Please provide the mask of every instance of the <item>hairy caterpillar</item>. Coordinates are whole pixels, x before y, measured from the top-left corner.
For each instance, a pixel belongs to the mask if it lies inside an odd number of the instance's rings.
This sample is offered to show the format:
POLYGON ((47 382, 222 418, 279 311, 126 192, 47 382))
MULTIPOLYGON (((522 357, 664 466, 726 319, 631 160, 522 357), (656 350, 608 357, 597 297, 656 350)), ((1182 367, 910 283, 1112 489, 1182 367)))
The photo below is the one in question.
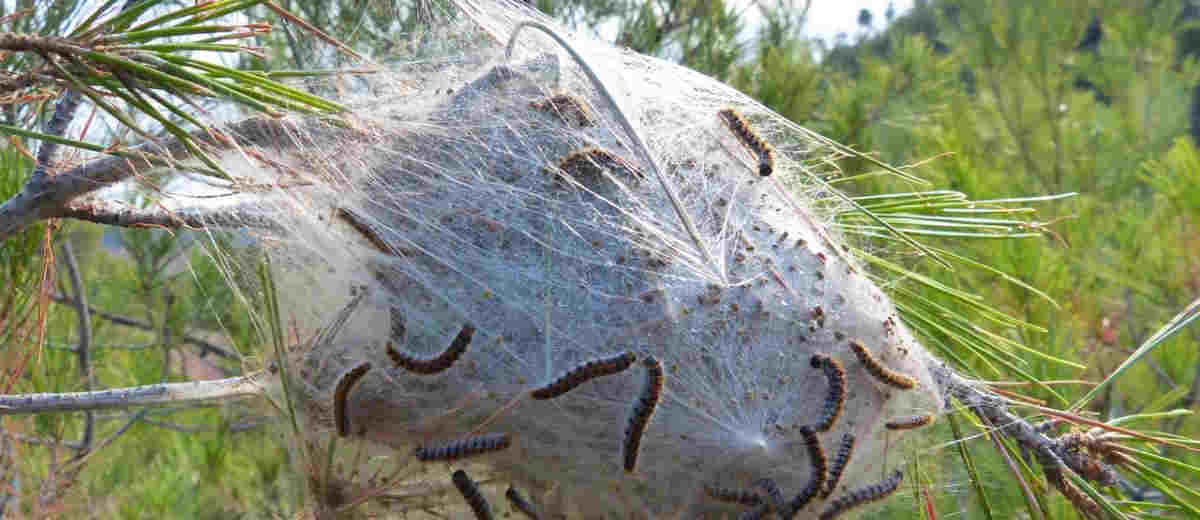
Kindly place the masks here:
POLYGON ((820 515, 820 520, 831 520, 855 507, 885 498, 897 489, 903 478, 903 473, 899 470, 895 470, 891 475, 882 481, 851 491, 833 501, 820 515))
POLYGON ((490 434, 464 438, 435 445, 421 446, 415 449, 414 454, 418 460, 423 462, 436 461, 449 461, 476 456, 485 453, 504 450, 510 446, 511 442, 510 436, 506 434, 490 434))
POLYGON ((333 405, 335 425, 339 436, 344 437, 350 435, 350 426, 349 419, 346 413, 346 402, 349 393, 352 389, 371 368, 371 363, 363 362, 345 373, 337 382, 333 396, 333 405))
POLYGON ((762 478, 754 483, 754 489, 758 492, 764 503, 779 514, 782 514, 787 511, 788 505, 784 500, 782 494, 774 480, 769 478, 762 478))
POLYGON ((539 512, 533 504, 528 500, 515 488, 510 486, 506 491, 505 496, 512 506, 531 520, 540 520, 541 516, 539 512))
POLYGON ((368 224, 362 220, 362 218, 353 212, 344 208, 337 208, 334 215, 345 222, 358 232, 377 250, 382 253, 390 255, 396 255, 395 251, 379 234, 379 233, 368 224))
POLYGON ((789 505, 791 514, 805 507, 820 491, 825 483, 827 471, 827 460, 815 430, 809 426, 800 426, 799 431, 804 439, 810 460, 811 474, 806 485, 793 499, 789 505))
POLYGON ((596 378, 617 374, 629 368, 637 358, 632 352, 626 352, 613 357, 589 361, 577 366, 547 385, 532 391, 531 396, 538 400, 551 399, 563 395, 583 383, 596 378))
POLYGON ((406 327, 403 312, 399 309, 395 307, 389 307, 389 338, 394 341, 402 341, 406 334, 406 327))
POLYGON ((1060 468, 1051 465, 1043 466, 1043 471, 1051 485, 1061 492, 1079 511, 1084 512, 1089 518, 1103 518, 1101 507, 1066 477, 1060 468))
POLYGON ((622 171, 639 180, 644 179, 645 174, 624 159, 605 149, 597 147, 586 147, 575 150, 560 160, 557 166, 558 170, 579 179, 600 179, 604 170, 622 171))
POLYGON ((724 108, 717 113, 730 130, 742 143, 758 157, 759 163, 759 176, 770 176, 774 170, 774 148, 762 138, 756 132, 739 112, 731 108, 724 108))
POLYGON ((470 478, 464 470, 457 470, 452 475, 452 481, 474 513, 477 520, 493 520, 493 516, 490 505, 479 489, 477 483, 470 478))
POLYGON ((889 421, 885 425, 888 430, 905 430, 914 429, 930 425, 935 421, 935 416, 930 413, 925 415, 918 415, 894 419, 889 421))
POLYGON ((852 456, 855 443, 855 436, 850 433, 845 433, 842 438, 830 469, 826 484, 820 495, 822 499, 826 498, 835 491, 844 470, 847 466, 852 456))
POLYGON ((443 371, 451 367, 461 356, 466 350, 471 342, 475 329, 471 324, 465 324, 450 344, 443 352, 432 358, 426 359, 418 358, 394 349, 390 341, 387 345, 387 354, 396 366, 413 373, 424 375, 432 375, 443 371))
POLYGON ((881 382, 899 389, 908 390, 915 388, 918 382, 915 379, 907 375, 892 370, 884 366, 874 357, 870 351, 857 340, 851 340, 850 343, 851 348, 859 360, 866 368, 869 373, 881 382))
POLYGON ((665 377, 661 363, 654 356, 649 356, 642 361, 646 369, 646 380, 641 395, 632 410, 630 418, 625 431, 625 437, 623 446, 624 456, 624 469, 631 474, 635 469, 642 436, 660 399, 665 377))
POLYGON ((724 488, 712 485, 705 485, 704 490, 709 497, 720 502, 732 503, 750 507, 758 506, 763 503, 762 498, 757 494, 751 491, 740 489, 724 488))
POLYGON ((824 354, 814 354, 811 358, 810 363, 813 368, 821 368, 829 381, 829 394, 824 404, 821 419, 815 426, 816 431, 825 432, 830 430, 841 415, 844 404, 846 392, 846 384, 845 371, 838 361, 824 354))
POLYGON ((584 101, 577 97, 564 93, 559 93, 539 101, 530 102, 530 107, 553 114, 569 124, 572 118, 580 127, 593 126, 595 122, 591 112, 584 101))

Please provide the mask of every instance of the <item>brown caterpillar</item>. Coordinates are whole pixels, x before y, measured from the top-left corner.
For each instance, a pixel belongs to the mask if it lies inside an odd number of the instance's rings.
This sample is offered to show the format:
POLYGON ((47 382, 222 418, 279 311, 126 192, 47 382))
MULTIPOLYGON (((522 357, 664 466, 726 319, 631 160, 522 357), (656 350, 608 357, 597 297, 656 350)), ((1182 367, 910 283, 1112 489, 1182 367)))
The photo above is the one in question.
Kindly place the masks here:
POLYGON ((812 367, 822 369, 829 383, 829 392, 823 407, 821 419, 814 427, 818 432, 827 432, 832 428, 842 413, 846 394, 846 382, 845 371, 838 361, 824 354, 814 354, 810 361, 812 367))
POLYGON ((506 491, 505 496, 512 506, 531 520, 540 520, 541 516, 535 506, 523 496, 522 496, 518 490, 510 486, 506 491))
POLYGON ((935 416, 931 414, 925 415, 918 415, 900 418, 889 421, 885 424, 886 428, 890 430, 905 430, 914 429, 930 425, 935 421, 935 416))
POLYGON ((390 338, 394 341, 402 341, 406 334, 406 328, 404 316, 401 310, 395 307, 389 307, 389 328, 390 338))
POLYGON ((552 382, 540 388, 533 390, 531 394, 533 398, 541 400, 554 398, 564 394, 585 382, 600 377, 617 374, 629 368, 637 357, 631 352, 625 352, 614 357, 588 361, 572 369, 552 382))
POLYGON ((472 339, 475 329, 471 324, 465 324, 450 344, 443 352, 432 358, 426 359, 419 358, 397 351, 389 341, 387 348, 387 354, 396 366, 413 373, 424 375, 432 375, 443 371, 451 367, 467 349, 472 339))
POLYGON ((783 499, 782 494, 774 480, 769 478, 763 478, 755 482, 754 487, 763 501, 771 509, 782 515, 787 509, 788 505, 783 499))
POLYGON ((380 252, 389 255, 397 256, 396 250, 389 245, 372 227, 353 212, 344 208, 338 208, 335 212, 335 216, 345 222, 358 232, 374 247, 380 252))
POLYGON ((750 507, 754 507, 763 504, 761 497, 754 492, 742 489, 721 488, 716 486, 706 485, 704 488, 707 495, 711 498, 721 502, 732 503, 750 507))
POLYGON ((640 181, 646 176, 638 169, 619 156, 605 149, 597 147, 586 147, 575 150, 563 158, 557 166, 559 170, 579 179, 587 179, 596 180, 602 177, 604 170, 623 171, 640 181))
POLYGON ((853 490, 833 501, 820 515, 820 520, 831 520, 851 509, 858 506, 885 498, 897 489, 903 478, 903 474, 900 470, 896 470, 887 478, 880 482, 853 490))
POLYGON ((333 396, 334 418, 337 431, 339 436, 344 437, 350 435, 350 426, 349 419, 346 413, 346 405, 348 394, 352 389, 371 368, 371 364, 367 362, 362 362, 344 374, 337 382, 333 396))
POLYGON ((544 111, 552 114, 569 124, 574 120, 581 127, 594 126, 594 119, 591 112, 584 101, 574 96, 564 93, 560 93, 538 101, 534 101, 529 104, 532 108, 544 111))
POLYGON ((452 481, 474 513, 477 520, 493 520, 493 516, 490 505, 479 489, 477 484, 462 470, 457 470, 452 475, 452 481))
POLYGON ((899 372, 894 371, 882 365, 871 353, 866 347, 856 340, 850 340, 850 346, 860 361, 866 368, 869 373, 877 379, 886 384, 902 390, 909 390, 916 387, 917 382, 914 378, 899 372))
POLYGON ((826 480, 827 468, 827 460, 815 430, 810 426, 805 425, 799 428, 799 432, 804 438, 812 469, 808 482, 804 488, 793 498, 789 505, 789 517, 807 505, 822 489, 826 480))
POLYGON ((414 454, 417 459, 423 462, 436 461, 449 461, 476 456, 485 453, 503 450, 509 447, 512 439, 506 434, 489 434, 469 437, 439 444, 416 447, 414 454))
POLYGON ((719 111, 718 115, 730 130, 751 152, 755 153, 759 161, 759 174, 764 177, 771 175, 774 169, 774 150, 772 146, 759 136, 742 115, 733 108, 726 108, 719 111))
POLYGON ((1060 468, 1049 466, 1044 466, 1044 472, 1048 481, 1066 497, 1078 511, 1085 513, 1082 516, 1089 518, 1103 518, 1102 511, 1099 505, 1070 481, 1063 473, 1060 468))
POLYGON ((623 446, 624 456, 624 468, 629 474, 635 470, 641 439, 660 399, 665 377, 661 363, 651 355, 642 361, 646 369, 646 381, 640 397, 634 406, 625 431, 625 437, 623 446))
POLYGON ((848 464, 852 455, 856 440, 854 435, 846 432, 843 436, 832 464, 830 468, 826 484, 820 495, 822 499, 826 498, 835 491, 841 476, 848 464))

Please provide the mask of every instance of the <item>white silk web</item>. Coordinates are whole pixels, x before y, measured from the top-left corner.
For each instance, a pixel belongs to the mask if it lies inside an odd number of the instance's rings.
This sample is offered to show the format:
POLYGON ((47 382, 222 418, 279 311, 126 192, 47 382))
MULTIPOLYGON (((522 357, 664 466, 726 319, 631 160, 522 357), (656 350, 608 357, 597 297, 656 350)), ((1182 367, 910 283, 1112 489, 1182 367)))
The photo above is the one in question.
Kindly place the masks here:
MULTIPOLYGON (((841 203, 817 180, 839 152, 825 140, 765 109, 744 95, 694 71, 569 35, 567 40, 606 86, 648 151, 622 127, 618 111, 557 42, 528 27, 519 34, 511 57, 504 55, 508 38, 523 20, 554 24, 514 4, 463 1, 458 15, 414 42, 412 60, 395 65, 344 101, 353 110, 339 120, 302 118, 241 130, 252 146, 220 157, 227 169, 270 190, 254 192, 256 245, 271 254, 284 322, 327 331, 294 359, 311 434, 335 434, 334 393, 342 374, 366 361, 374 368, 344 393, 346 430, 409 457, 415 446, 484 434, 509 434, 512 443, 481 458, 496 477, 526 488, 543 509, 588 517, 659 517, 687 511, 743 511, 747 508, 706 498, 705 487, 746 488, 770 478, 789 500, 813 478, 813 459, 799 431, 821 420, 831 383, 809 358, 821 352, 842 363, 847 384, 843 409, 832 429, 817 434, 830 460, 845 432, 859 440, 837 491, 797 511, 814 517, 845 490, 872 484, 904 461, 902 451, 883 452, 901 433, 884 431, 888 418, 940 410, 941 396, 927 369, 934 361, 897 318, 889 299, 867 277, 827 225, 841 203), (626 430, 642 393, 648 356, 661 360, 666 382, 640 441, 634 472, 625 471, 626 430), (639 359, 623 371, 589 380, 553 399, 535 399, 530 394, 586 362, 628 353, 639 359), (737 110, 775 151, 772 176, 760 177, 760 154, 749 150, 717 115, 725 107, 737 110), (463 351, 442 371, 423 375, 394 362, 387 350, 434 363, 466 326, 474 330, 463 351), (885 367, 916 379, 916 389, 897 389, 872 376, 849 349, 853 338, 862 342, 885 367)), ((232 282, 257 290, 236 254, 218 252, 232 282)))

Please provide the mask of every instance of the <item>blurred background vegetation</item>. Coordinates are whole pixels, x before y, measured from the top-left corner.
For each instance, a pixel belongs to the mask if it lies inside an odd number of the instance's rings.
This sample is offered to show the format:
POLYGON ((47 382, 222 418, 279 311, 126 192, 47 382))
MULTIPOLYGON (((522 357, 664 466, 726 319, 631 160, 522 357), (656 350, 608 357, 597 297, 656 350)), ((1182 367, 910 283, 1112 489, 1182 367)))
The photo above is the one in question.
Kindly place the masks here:
MULTIPOLYGON (((928 180, 932 185, 986 200, 1074 192, 1076 196, 1037 205, 1044 238, 995 241, 926 236, 925 243, 960 253, 1045 291, 1057 305, 984 270, 942 270, 912 258, 898 259, 924 273, 980 295, 983 302, 1046 330, 1020 328, 999 332, 1038 351, 1084 364, 1084 371, 1030 357, 1026 369, 1065 397, 1066 404, 1038 387, 1013 386, 1015 393, 1059 407, 1075 401, 1106 376, 1162 324, 1200 295, 1200 3, 1194 0, 918 1, 908 10, 860 11, 853 34, 823 42, 807 36, 805 2, 692 0, 539 0, 536 7, 564 23, 632 49, 679 62, 736 86, 787 118, 928 180)), ((234 350, 252 359, 259 348, 218 270, 188 232, 113 229, 72 221, 35 226, 0 245, 0 363, 4 393, 81 390, 235 375, 247 368, 234 350), (74 305, 81 291, 95 312, 89 322, 91 377, 74 351, 83 331, 74 305), (70 270, 79 271, 82 287, 72 285, 70 270)), ((302 505, 305 485, 272 410, 248 403, 226 406, 96 414, 96 439, 114 438, 74 475, 60 471, 87 426, 80 413, 4 419, 0 424, 0 467, 9 487, 0 487, 0 513, 19 518, 38 513, 69 517, 289 517, 302 505), (71 477, 70 485, 47 485, 46 479, 71 477)), ((957 447, 928 452, 911 493, 890 503, 888 514, 901 518, 957 515, 1006 517, 1030 514, 1011 474, 986 439, 964 443, 978 466, 977 482, 964 471, 957 447)), ((1196 407, 1200 392, 1200 328, 1194 326, 1168 339, 1085 407, 1099 419, 1196 407)), ((405 41, 437 5, 427 0, 280 0, 276 4, 380 62, 405 54, 405 41)), ((247 1, 238 17, 271 23, 274 31, 256 36, 261 56, 242 55, 239 65, 282 72, 342 67, 344 57, 265 6, 247 1)), ((6 32, 64 35, 87 14, 88 2, 20 0, 0 3, 6 32)), ((1138 480, 1122 492, 1125 500, 1169 504, 1138 516, 1190 516, 1177 500, 1200 504, 1198 471, 1158 462, 1150 468, 1181 483, 1185 492, 1171 500, 1138 480)), ((868 161, 846 161, 834 183, 852 193, 907 192, 925 188, 879 172, 868 161)), ((28 151, 37 145, 12 137, 0 152, 0 200, 17 192, 32 169, 28 151)), ((5 125, 29 125, 50 116, 55 95, 36 89, 0 106, 5 125)), ((1200 421, 1175 415, 1139 427, 1200 440, 1200 421)), ((11 53, 0 64, 11 77, 30 68, 30 54, 11 53)), ((1074 518, 1076 514, 1060 495, 1051 498, 1046 518, 1074 518)), ((1196 453, 1152 446, 1165 458, 1200 467, 1196 453)), ((968 357, 980 376, 1005 381, 1012 375, 968 357)), ((941 426, 934 443, 953 440, 949 428, 941 426)), ((943 294, 929 293, 930 302, 949 302, 943 294)))

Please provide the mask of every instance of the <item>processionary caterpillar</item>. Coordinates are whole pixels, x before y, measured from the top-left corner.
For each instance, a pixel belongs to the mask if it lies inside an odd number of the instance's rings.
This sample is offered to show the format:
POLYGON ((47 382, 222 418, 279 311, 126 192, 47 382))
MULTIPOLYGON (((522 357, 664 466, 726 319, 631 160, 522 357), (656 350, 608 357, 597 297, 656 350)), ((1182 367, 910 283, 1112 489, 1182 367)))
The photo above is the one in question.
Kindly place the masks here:
POLYGON ((593 126, 594 119, 585 102, 577 97, 564 93, 559 93, 539 101, 534 101, 529 104, 533 108, 551 113, 569 124, 574 120, 580 127, 593 126))
POLYGON ((349 419, 346 413, 346 406, 348 394, 352 389, 371 368, 371 364, 367 362, 362 362, 344 374, 337 382, 333 396, 334 419, 337 430, 339 436, 344 437, 350 435, 350 426, 349 419))
POLYGON ((403 340, 406 334, 406 326, 403 312, 398 307, 389 307, 389 337, 394 341, 399 341, 403 340))
POLYGON ((771 175, 774 169, 774 150, 772 146, 759 136, 742 115, 733 108, 726 108, 719 111, 718 115, 734 135, 751 151, 759 158, 759 174, 764 177, 771 175))
POLYGON ((920 428, 932 424, 935 420, 935 416, 931 414, 925 415, 918 415, 894 419, 885 424, 886 428, 890 430, 906 430, 920 428))
POLYGON ((818 353, 812 356, 810 362, 812 367, 822 369, 829 383, 829 392, 823 407, 821 419, 814 427, 818 432, 827 432, 833 427, 842 412, 846 394, 846 382, 845 371, 839 362, 827 355, 818 353))
POLYGON ((902 390, 909 390, 916 387, 917 382, 914 378, 899 372, 894 371, 882 365, 871 353, 866 347, 856 340, 850 340, 850 346, 860 361, 866 368, 869 373, 877 379, 886 384, 902 390))
POLYGON ((887 478, 882 481, 849 492, 833 501, 820 515, 820 520, 831 520, 851 509, 858 506, 885 498, 897 489, 903 478, 903 474, 900 470, 896 470, 887 478))
POLYGON ((479 489, 477 484, 462 470, 456 470, 452 476, 452 481, 474 513, 477 520, 493 520, 493 516, 490 505, 479 489))
POLYGON ((803 436, 810 460, 811 466, 811 474, 807 484, 793 499, 789 505, 789 514, 793 514, 804 507, 820 492, 824 485, 827 471, 827 460, 815 430, 810 426, 806 425, 799 428, 799 432, 803 436))
POLYGON ((343 208, 338 208, 334 215, 345 222, 358 232, 374 247, 380 252, 389 255, 397 256, 397 252, 380 236, 378 232, 365 222, 356 214, 350 210, 343 208))
POLYGON ((783 514, 787 509, 788 505, 783 499, 782 494, 774 480, 769 478, 763 478, 755 482, 754 487, 762 499, 770 508, 779 514, 783 514))
POLYGON ((826 484, 820 495, 822 499, 826 498, 835 491, 841 476, 848 464, 852 456, 856 440, 854 435, 846 432, 843 436, 832 464, 830 468, 826 484))
POLYGON ((481 454, 503 450, 509 447, 512 439, 506 434, 489 434, 464 438, 434 445, 421 446, 415 449, 414 453, 417 459, 423 462, 436 461, 449 461, 476 456, 481 454))
POLYGON ((637 358, 632 352, 626 352, 615 356, 586 362, 572 369, 552 382, 540 388, 533 390, 531 394, 533 398, 541 400, 554 398, 563 395, 581 384, 595 378, 617 374, 629 368, 637 358))
POLYGON ((661 363, 652 356, 643 359, 643 364, 646 369, 646 380, 641 395, 632 410, 626 429, 623 447, 624 455, 624 469, 631 474, 635 469, 642 437, 661 397, 665 376, 661 363))
POLYGON ((723 488, 707 484, 704 488, 707 495, 711 498, 721 502, 732 503, 750 507, 758 506, 763 503, 761 497, 757 494, 751 491, 740 489, 723 488))
POLYGON ((1079 511, 1085 513, 1083 516, 1089 518, 1101 518, 1103 517, 1100 505, 1086 495, 1066 477, 1060 468, 1052 466, 1043 466, 1043 470, 1049 482, 1065 496, 1073 505, 1079 511))
POLYGON ((443 352, 432 358, 426 359, 418 358, 396 350, 389 341, 387 348, 387 355, 395 365, 413 373, 424 375, 432 375, 443 371, 451 367, 467 349, 472 339, 475 329, 471 324, 465 324, 450 344, 443 352))
POLYGON ((531 520, 540 520, 541 516, 535 506, 529 501, 516 489, 510 486, 506 491, 505 496, 512 506, 531 520))
POLYGON ((623 171, 639 180, 644 179, 645 175, 626 160, 605 149, 597 147, 586 147, 575 150, 563 158, 557 166, 559 170, 579 179, 599 179, 602 175, 604 170, 623 171))

